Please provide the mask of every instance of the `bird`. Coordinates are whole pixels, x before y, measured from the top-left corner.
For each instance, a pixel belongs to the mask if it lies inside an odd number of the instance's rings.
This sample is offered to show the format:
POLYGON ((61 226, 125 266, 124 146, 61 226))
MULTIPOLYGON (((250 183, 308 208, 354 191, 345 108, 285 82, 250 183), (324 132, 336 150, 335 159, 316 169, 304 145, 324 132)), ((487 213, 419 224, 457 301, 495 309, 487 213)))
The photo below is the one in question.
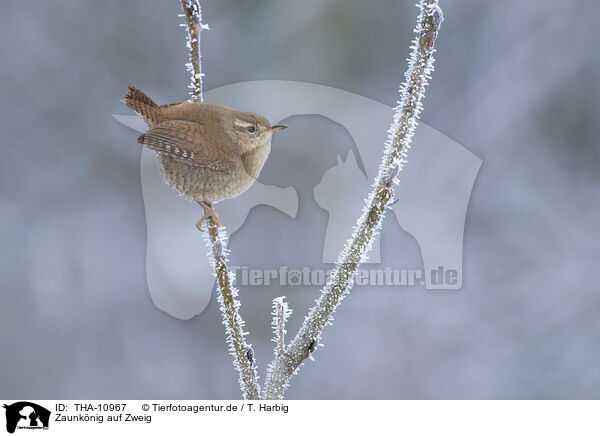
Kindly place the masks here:
POLYGON ((234 198, 247 190, 258 177, 270 153, 273 132, 288 128, 284 125, 271 125, 267 118, 256 113, 240 111, 217 104, 198 102, 182 102, 158 105, 145 93, 130 85, 124 99, 126 105, 143 117, 148 127, 147 131, 138 137, 138 143, 157 153, 161 172, 167 183, 185 197, 195 201, 204 208, 204 216, 195 224, 200 231, 203 222, 210 216, 219 228, 222 224, 212 205, 222 200, 234 198))

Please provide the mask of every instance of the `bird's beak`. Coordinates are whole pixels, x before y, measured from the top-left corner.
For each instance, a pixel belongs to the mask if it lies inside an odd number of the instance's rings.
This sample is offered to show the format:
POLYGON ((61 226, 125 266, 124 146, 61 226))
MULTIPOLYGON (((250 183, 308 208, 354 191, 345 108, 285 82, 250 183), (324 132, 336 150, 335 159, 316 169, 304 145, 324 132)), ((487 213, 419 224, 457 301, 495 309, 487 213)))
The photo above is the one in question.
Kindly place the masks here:
POLYGON ((274 131, 286 129, 289 126, 283 125, 273 125, 275 126, 271 126, 271 130, 274 131))

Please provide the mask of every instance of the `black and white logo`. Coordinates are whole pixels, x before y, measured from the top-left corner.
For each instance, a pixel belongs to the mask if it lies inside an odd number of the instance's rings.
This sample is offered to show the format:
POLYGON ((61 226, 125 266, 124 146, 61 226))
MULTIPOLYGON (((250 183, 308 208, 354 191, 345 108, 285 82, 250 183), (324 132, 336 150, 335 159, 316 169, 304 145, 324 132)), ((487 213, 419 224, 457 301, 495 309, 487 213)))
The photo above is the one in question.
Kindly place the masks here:
POLYGON ((43 407, 31 402, 21 401, 8 405, 4 405, 6 417, 6 430, 10 433, 14 433, 16 429, 48 429, 51 412, 43 407))

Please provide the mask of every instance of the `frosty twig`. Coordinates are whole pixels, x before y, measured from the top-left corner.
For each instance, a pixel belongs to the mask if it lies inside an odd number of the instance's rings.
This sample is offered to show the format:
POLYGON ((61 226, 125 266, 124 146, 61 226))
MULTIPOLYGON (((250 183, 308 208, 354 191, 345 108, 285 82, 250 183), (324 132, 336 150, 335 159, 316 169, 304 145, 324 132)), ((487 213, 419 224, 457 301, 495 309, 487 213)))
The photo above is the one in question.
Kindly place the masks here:
POLYGON ((186 66, 191 75, 191 81, 189 87, 192 101, 198 101, 203 102, 203 78, 201 58, 200 39, 202 30, 209 30, 208 25, 202 23, 202 15, 199 0, 181 0, 182 7, 184 11, 184 16, 186 21, 187 33, 187 44, 190 54, 190 61, 186 66))
MULTIPOLYGON (((224 227, 218 227, 210 215, 207 220, 208 231, 205 235, 209 258, 217 280, 219 294, 218 299, 222 314, 222 320, 225 327, 230 352, 234 359, 234 366, 239 373, 239 382, 245 399, 260 399, 260 389, 254 355, 251 345, 245 342, 244 322, 239 313, 240 302, 237 298, 238 291, 233 284, 233 276, 227 269, 227 252, 225 248, 227 240, 227 234, 224 227)), ((202 23, 202 16, 199 0, 181 0, 188 30, 188 47, 190 51, 190 62, 187 66, 191 74, 191 92, 192 100, 202 102, 203 98, 200 44, 200 32, 209 27, 202 23)))
POLYGON ((287 302, 284 301, 285 297, 278 297, 273 300, 273 310, 272 314, 273 318, 272 325, 274 332, 274 336, 273 341, 276 345, 274 351, 275 357, 282 355, 284 351, 285 327, 288 318, 292 311, 289 308, 287 302))
POLYGON ((312 354, 324 328, 331 320, 331 316, 352 286, 352 282, 360 264, 366 260, 373 241, 380 229, 385 212, 393 198, 393 186, 397 181, 396 176, 403 166, 417 123, 422 106, 421 101, 433 64, 434 45, 443 17, 436 0, 421 0, 419 4, 420 12, 416 29, 417 36, 414 41, 408 69, 404 76, 406 80, 400 90, 401 99, 395 110, 394 119, 389 131, 389 135, 378 173, 361 215, 357 222, 354 233, 339 256, 336 267, 315 305, 310 311, 298 333, 282 354, 277 355, 269 366, 264 393, 265 399, 277 399, 282 397, 290 379, 305 359, 312 354))
MULTIPOLYGON (((379 231, 386 210, 393 199, 397 176, 406 161, 406 153, 409 148, 422 107, 421 102, 433 64, 434 45, 443 17, 436 0, 419 0, 420 13, 415 31, 417 35, 411 47, 412 51, 404 83, 400 90, 401 97, 394 116, 378 173, 352 236, 340 254, 335 269, 315 305, 308 313, 299 331, 289 345, 284 344, 285 324, 290 311, 282 296, 273 301, 273 325, 275 336, 275 357, 268 369, 264 392, 264 399, 277 399, 282 397, 290 379, 307 357, 311 357, 320 341, 321 334, 326 325, 331 323, 333 313, 350 289, 359 265, 366 260, 372 244, 379 231)), ((240 303, 237 298, 238 292, 233 283, 233 274, 227 270, 226 229, 217 226, 212 217, 207 220, 208 232, 205 240, 209 249, 208 255, 217 278, 220 304, 230 350, 240 377, 240 384, 245 398, 258 400, 261 396, 253 350, 245 341, 244 322, 239 314, 240 303)), ((194 101, 202 101, 202 76, 200 62, 199 38, 201 30, 208 27, 201 23, 201 12, 198 0, 181 0, 188 28, 188 46, 191 52, 192 96, 194 101)))
POLYGON ((247 334, 244 330, 244 322, 239 313, 239 308, 241 304, 238 299, 238 291, 233 284, 234 274, 227 269, 227 251, 224 247, 227 237, 224 227, 217 227, 213 220, 209 217, 208 234, 205 233, 206 242, 208 249, 208 256, 217 279, 219 293, 218 298, 222 314, 222 321, 225 327, 230 352, 234 359, 234 366, 239 373, 239 382, 245 399, 260 399, 260 388, 258 381, 257 369, 251 344, 246 343, 245 338, 247 334))

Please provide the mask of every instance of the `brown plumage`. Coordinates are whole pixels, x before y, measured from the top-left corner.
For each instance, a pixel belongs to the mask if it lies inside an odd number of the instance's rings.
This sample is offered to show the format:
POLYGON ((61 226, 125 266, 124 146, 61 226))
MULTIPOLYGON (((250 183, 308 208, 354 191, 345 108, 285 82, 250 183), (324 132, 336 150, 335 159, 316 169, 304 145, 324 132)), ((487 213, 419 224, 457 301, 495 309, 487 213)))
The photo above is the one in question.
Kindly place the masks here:
POLYGON ((139 142, 158 154, 162 173, 168 184, 186 196, 202 204, 206 214, 213 216, 218 224, 218 218, 211 207, 211 203, 235 197, 249 188, 259 175, 270 152, 272 132, 286 126, 271 126, 266 117, 250 112, 242 112, 216 104, 184 102, 159 106, 143 92, 131 86, 125 97, 125 104, 142 116, 150 129, 138 138, 139 142))

